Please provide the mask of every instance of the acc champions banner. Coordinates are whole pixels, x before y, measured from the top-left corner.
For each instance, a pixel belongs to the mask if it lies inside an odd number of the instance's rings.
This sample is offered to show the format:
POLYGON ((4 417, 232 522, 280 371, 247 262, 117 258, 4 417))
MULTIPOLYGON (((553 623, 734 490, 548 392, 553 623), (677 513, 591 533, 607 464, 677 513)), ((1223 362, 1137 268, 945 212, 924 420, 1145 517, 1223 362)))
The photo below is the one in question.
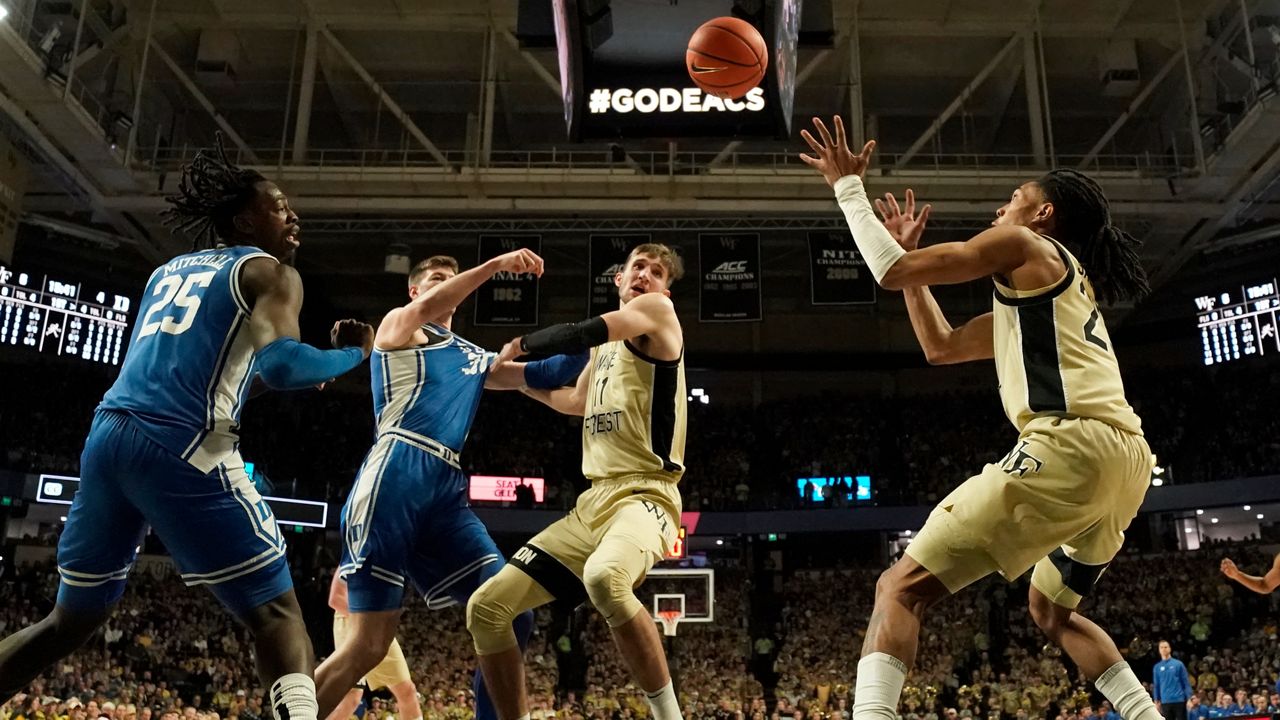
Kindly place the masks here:
POLYGON ((704 233, 699 235, 700 321, 708 322, 758 321, 762 319, 760 237, 759 233, 704 233))
POLYGON ((650 234, 620 233, 591 234, 589 245, 589 294, 588 317, 594 317, 613 310, 617 310, 619 306, 618 290, 614 281, 615 275, 620 272, 631 250, 637 246, 651 241, 650 234))
POLYGON ((876 284, 874 278, 857 249, 851 234, 846 231, 815 231, 808 234, 811 266, 811 304, 816 305, 870 304, 876 302, 876 284))
MULTIPOLYGON (((538 325, 539 279, 533 274, 499 272, 476 291, 475 325, 518 326, 538 325)), ((541 256, 541 235, 480 235, 478 246, 478 262, 482 263, 494 257, 526 247, 541 256)))

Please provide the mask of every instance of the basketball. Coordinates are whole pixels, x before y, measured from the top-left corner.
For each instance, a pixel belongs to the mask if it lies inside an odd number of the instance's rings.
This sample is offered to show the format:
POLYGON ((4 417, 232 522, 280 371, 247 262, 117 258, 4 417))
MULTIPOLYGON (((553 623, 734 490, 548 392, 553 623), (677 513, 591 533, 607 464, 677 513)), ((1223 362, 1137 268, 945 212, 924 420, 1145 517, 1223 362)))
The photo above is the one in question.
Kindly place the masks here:
POLYGON ((686 54, 686 66, 692 81, 706 93, 725 99, 740 99, 758 85, 763 78, 768 64, 768 56, 764 40, 758 30, 746 21, 732 17, 719 17, 705 23, 697 29, 690 39, 686 54))

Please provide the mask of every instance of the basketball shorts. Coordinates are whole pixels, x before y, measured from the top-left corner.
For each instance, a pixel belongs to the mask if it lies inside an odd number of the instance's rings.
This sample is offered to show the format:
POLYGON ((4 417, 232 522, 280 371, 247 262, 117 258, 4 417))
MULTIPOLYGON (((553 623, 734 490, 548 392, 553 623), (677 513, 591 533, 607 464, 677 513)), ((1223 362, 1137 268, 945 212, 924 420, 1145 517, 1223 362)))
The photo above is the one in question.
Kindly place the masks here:
POLYGON ((986 465, 981 473, 968 479, 940 502, 906 552, 954 592, 995 571, 1012 581, 1034 565, 1033 585, 1059 606, 1074 608, 1093 586, 1124 543, 1124 531, 1137 513, 1149 485, 1153 463, 1151 452, 1143 437, 1090 418, 1037 417, 1027 424, 1012 450, 1000 462, 986 465))
MULTIPOLYGON (((381 688, 390 688, 398 684, 412 680, 403 650, 397 639, 393 639, 387 654, 374 669, 368 672, 361 682, 371 690, 377 690, 381 688)), ((340 648, 344 643, 348 633, 348 616, 335 613, 333 623, 333 636, 335 648, 340 648)))
POLYGON ((580 496, 571 512, 536 535, 512 556, 512 562, 536 580, 557 600, 574 602, 585 599, 585 590, 581 582, 586 562, 606 538, 623 540, 650 555, 649 567, 661 560, 673 548, 679 532, 681 501, 677 483, 640 474, 596 482, 580 496))
POLYGON ((343 553, 338 572, 347 581, 349 609, 353 612, 376 612, 401 608, 405 587, 410 580, 432 610, 465 603, 473 591, 503 566, 501 554, 484 526, 468 505, 466 477, 458 467, 403 437, 384 435, 375 443, 365 459, 342 512, 343 553))
POLYGON ((74 610, 93 612, 107 608, 119 599, 149 524, 169 551, 186 585, 207 585, 225 606, 239 616, 292 589, 283 536, 268 505, 254 487, 237 452, 209 473, 203 473, 147 437, 128 414, 111 411, 97 412, 81 457, 81 477, 58 548, 59 584, 58 603, 74 610))

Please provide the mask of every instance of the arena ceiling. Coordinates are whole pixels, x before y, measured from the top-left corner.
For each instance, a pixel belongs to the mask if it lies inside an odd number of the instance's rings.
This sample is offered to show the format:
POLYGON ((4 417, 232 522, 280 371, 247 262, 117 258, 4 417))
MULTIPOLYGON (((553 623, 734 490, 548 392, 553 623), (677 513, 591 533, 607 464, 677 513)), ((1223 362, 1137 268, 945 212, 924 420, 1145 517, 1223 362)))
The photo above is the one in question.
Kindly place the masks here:
MULTIPOLYGON (((105 246, 119 242, 141 267, 183 248, 156 220, 180 164, 221 128, 238 159, 281 181, 304 217, 306 250, 318 273, 342 277, 380 274, 386 245, 405 242, 417 254, 479 230, 563 225, 550 244, 568 254, 585 237, 576 231, 629 223, 662 232, 724 224, 830 223, 835 209, 825 186, 794 158, 801 142, 669 139, 578 145, 567 143, 553 50, 522 48, 516 37, 517 0, 0 0, 11 11, 0 27, 0 101, 6 133, 19 141, 35 168, 25 204, 29 214, 105 246), (89 7, 74 60, 51 79, 39 43, 57 26, 67 47, 77 31, 82 1, 89 7)), ((900 192, 908 186, 934 202, 939 228, 957 234, 984 224, 1017 184, 1056 164, 1089 168, 1105 183, 1119 220, 1147 238, 1146 261, 1163 282, 1214 242, 1256 242, 1280 216, 1280 102, 1274 94, 1280 67, 1280 0, 1072 0, 990 2, 983 0, 833 0, 833 44, 800 49, 795 121, 839 113, 865 117, 863 131, 880 139, 881 155, 871 183, 875 190, 900 192), (1137 76, 1105 81, 1102 71, 1136 62, 1137 76)), ((766 253, 789 253, 792 237, 766 240, 766 253)), ((679 0, 652 0, 655 15, 679 0)))

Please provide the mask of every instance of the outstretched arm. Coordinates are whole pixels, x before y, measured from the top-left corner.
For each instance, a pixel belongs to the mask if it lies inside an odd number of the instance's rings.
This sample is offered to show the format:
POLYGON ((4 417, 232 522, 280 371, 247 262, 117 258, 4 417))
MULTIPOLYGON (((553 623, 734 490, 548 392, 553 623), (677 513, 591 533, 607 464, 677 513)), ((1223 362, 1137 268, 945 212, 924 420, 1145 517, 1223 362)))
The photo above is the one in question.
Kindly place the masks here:
POLYGON ((673 304, 667 296, 656 293, 646 293, 635 298, 620 309, 577 323, 567 323, 548 327, 522 337, 515 338, 504 347, 499 357, 499 362, 509 361, 519 355, 531 353, 546 354, 576 354, 611 341, 625 340, 655 333, 677 322, 673 304))
POLYGON ((961 283, 996 274, 1006 274, 1025 263, 1028 229, 1008 226, 992 227, 965 243, 944 243, 927 248, 908 251, 901 247, 877 219, 865 191, 863 179, 876 143, 869 140, 856 155, 848 147, 842 119, 836 116, 834 137, 818 117, 812 121, 822 140, 817 139, 806 130, 801 133, 815 155, 802 154, 801 159, 821 173, 834 191, 861 254, 881 286, 893 290, 914 286, 961 283))
POLYGON ((379 348, 391 349, 402 347, 410 343, 415 331, 426 323, 437 319, 455 308, 484 283, 499 272, 530 273, 541 276, 543 269, 543 260, 529 249, 520 249, 491 259, 474 268, 458 274, 420 294, 404 306, 390 311, 384 318, 377 331, 376 342, 379 348))
POLYGON ((589 368, 584 368, 578 377, 577 381, 573 387, 552 389, 541 389, 522 387, 521 392, 545 404, 558 412, 568 415, 581 416, 585 414, 585 404, 589 368))
MULTIPOLYGON (((950 364, 993 357, 993 321, 991 312, 980 316, 956 329, 951 328, 927 285, 904 288, 904 296, 912 326, 930 364, 950 364)), ((883 227, 907 254, 903 259, 916 252, 932 207, 926 204, 917 215, 914 191, 909 188, 906 192, 905 208, 901 208, 892 193, 886 193, 885 199, 875 199, 875 205, 883 220, 883 227)))
POLYGON ((305 389, 331 380, 357 367, 371 352, 373 341, 373 327, 353 320, 343 320, 336 323, 330 335, 336 350, 322 350, 300 342, 298 318, 304 296, 300 275, 289 265, 254 259, 246 264, 239 280, 245 295, 254 298, 252 313, 249 320, 249 333, 255 352, 256 369, 266 386, 279 390, 305 389))
POLYGON ((1276 555, 1270 570, 1263 576, 1254 576, 1242 573, 1231 559, 1225 557, 1222 561, 1220 568, 1223 574, 1247 588, 1259 594, 1269 594, 1280 586, 1280 555, 1276 555))
POLYGON ((589 351, 583 351, 576 354, 555 356, 531 362, 506 362, 496 366, 486 378, 485 388, 492 390, 513 390, 525 387, 553 390, 561 388, 575 381, 589 360, 589 351))
POLYGON ((989 312, 974 318, 957 328, 953 328, 945 317, 928 287, 907 287, 904 292, 911 324, 929 363, 935 365, 990 359, 994 357, 993 314, 989 312))

